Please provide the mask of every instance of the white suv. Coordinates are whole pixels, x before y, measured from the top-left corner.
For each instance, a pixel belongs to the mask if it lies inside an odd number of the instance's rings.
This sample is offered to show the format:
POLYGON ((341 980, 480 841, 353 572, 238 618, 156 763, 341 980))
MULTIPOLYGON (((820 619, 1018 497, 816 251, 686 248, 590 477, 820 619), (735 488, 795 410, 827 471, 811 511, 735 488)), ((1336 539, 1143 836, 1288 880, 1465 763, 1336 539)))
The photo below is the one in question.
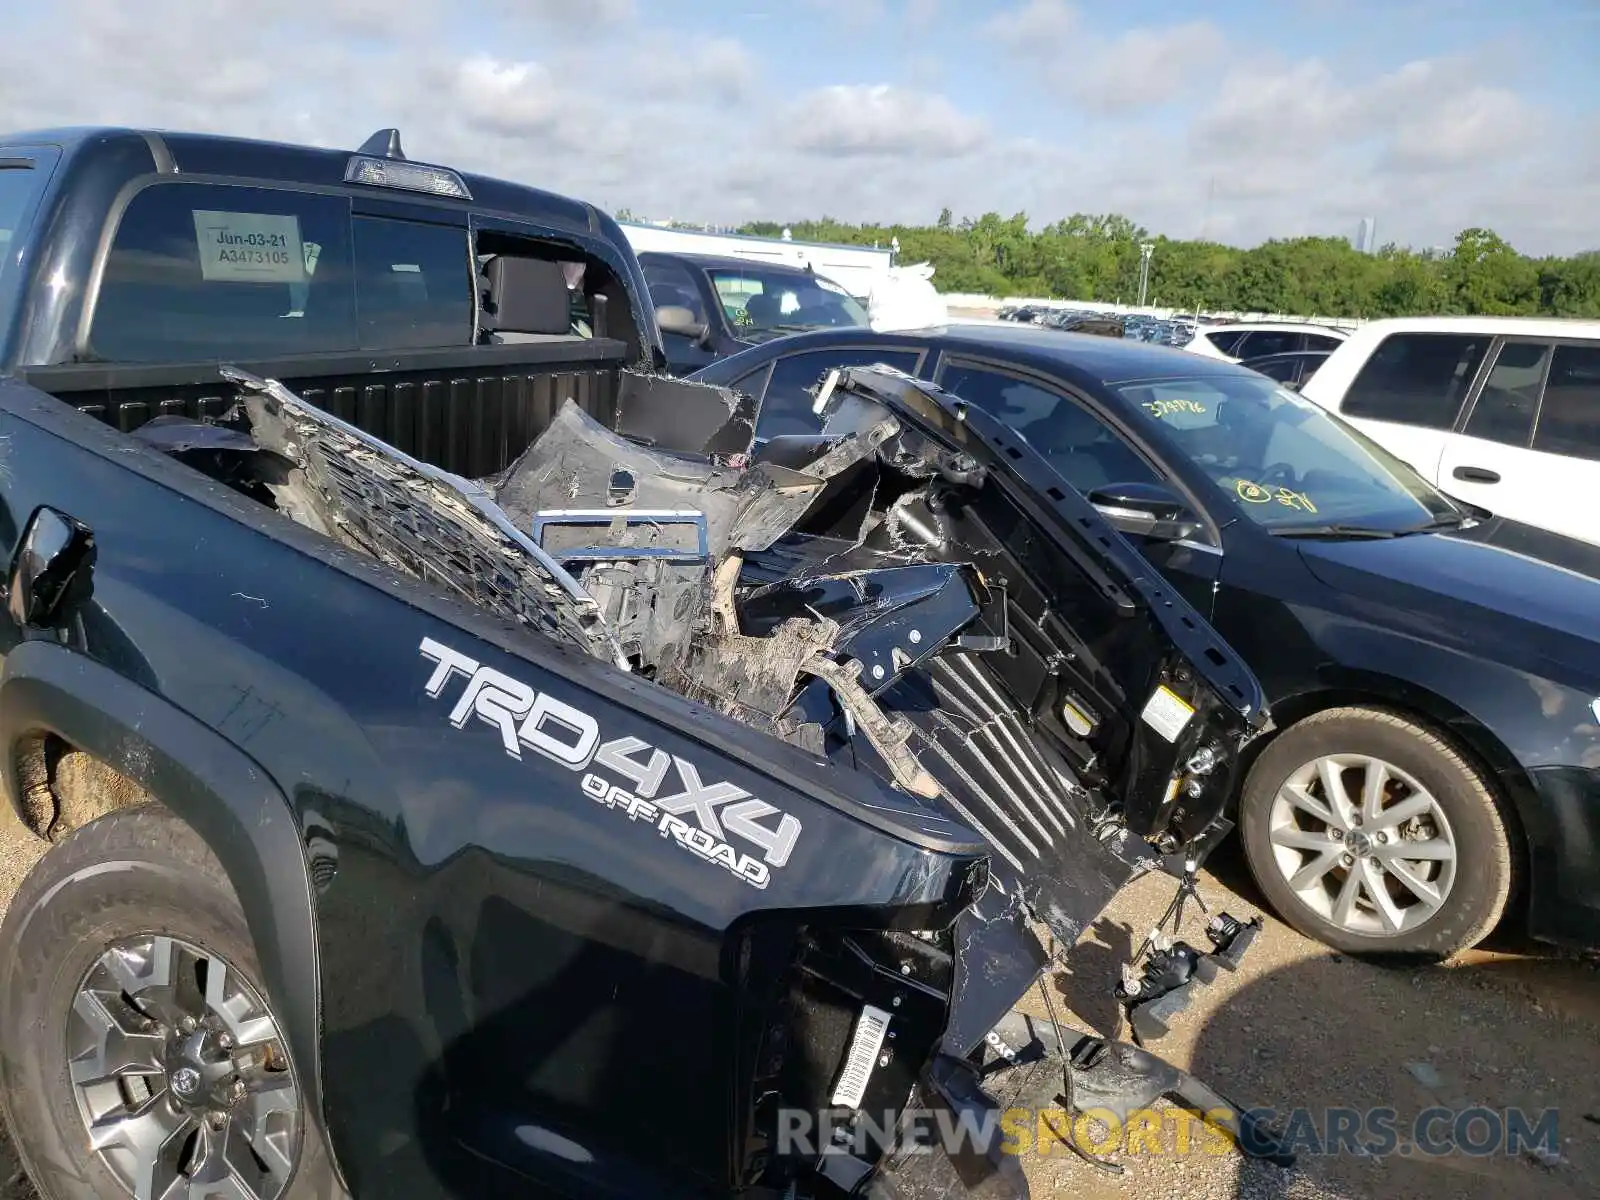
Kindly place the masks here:
POLYGON ((1382 320, 1363 326, 1328 358, 1301 390, 1305 397, 1351 422, 1442 490, 1508 518, 1600 545, 1600 325, 1600 321, 1496 317, 1428 317, 1382 320))
POLYGON ((1195 336, 1184 348, 1194 353, 1235 362, 1271 354, 1299 351, 1333 351, 1350 335, 1343 330, 1307 323, 1270 323, 1262 322, 1200 327, 1195 336))

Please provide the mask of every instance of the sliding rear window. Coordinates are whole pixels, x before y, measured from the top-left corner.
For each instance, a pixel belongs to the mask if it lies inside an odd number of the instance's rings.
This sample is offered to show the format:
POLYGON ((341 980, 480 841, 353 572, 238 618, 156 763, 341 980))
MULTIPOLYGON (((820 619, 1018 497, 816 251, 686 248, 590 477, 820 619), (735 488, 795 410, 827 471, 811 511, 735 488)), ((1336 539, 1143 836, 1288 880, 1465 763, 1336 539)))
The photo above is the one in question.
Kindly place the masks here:
POLYGON ((6 276, 21 245, 28 221, 47 173, 36 168, 30 159, 9 157, 4 150, 0 150, 0 280, 6 276))
POLYGON ((472 321, 471 273, 466 229, 366 217, 353 221, 348 197, 244 186, 164 183, 140 191, 122 217, 106 264, 89 337, 90 356, 104 362, 150 362, 289 357, 320 352, 470 345, 472 321))

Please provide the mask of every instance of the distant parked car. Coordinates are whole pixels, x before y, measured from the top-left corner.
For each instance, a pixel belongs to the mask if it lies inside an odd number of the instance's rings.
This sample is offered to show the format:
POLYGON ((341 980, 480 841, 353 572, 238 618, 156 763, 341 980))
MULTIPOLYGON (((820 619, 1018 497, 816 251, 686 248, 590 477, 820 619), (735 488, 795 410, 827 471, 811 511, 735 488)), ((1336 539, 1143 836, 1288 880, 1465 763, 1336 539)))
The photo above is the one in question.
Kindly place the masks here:
POLYGON ((1309 399, 1349 420, 1443 491, 1516 520, 1600 545, 1600 321, 1494 317, 1424 317, 1377 321, 1363 327, 1327 360, 1301 392, 1309 399))
POLYGON ((839 284, 806 268, 727 257, 650 251, 637 255, 649 288, 672 374, 683 375, 705 366, 719 358, 785 334, 822 328, 865 327, 870 323, 867 308, 839 284))
POLYGON ((1299 390, 1329 357, 1329 351, 1290 351, 1243 360, 1240 365, 1265 375, 1293 390, 1299 390))
POLYGON ((1195 353, 1235 362, 1268 355, 1298 351, 1333 351, 1350 336, 1346 331, 1314 324, 1293 322, 1273 323, 1261 322, 1217 325, 1201 329, 1183 348, 1195 353))
MULTIPOLYGON (((695 377, 748 392, 760 403, 757 438, 819 432, 811 394, 829 368, 883 363, 940 386, 1006 422, 1135 544, 1167 584, 1204 614, 1262 681, 1278 730, 1258 743, 1238 796, 1239 826, 1253 873, 1280 916, 1341 951, 1440 955, 1480 941, 1521 890, 1529 929, 1540 938, 1600 946, 1600 549, 1457 504, 1356 429, 1256 372, 1177 349, 998 322, 901 333, 843 330, 796 335, 723 360, 695 377)), ((1026 702, 1044 704, 1054 686, 1050 665, 1031 648, 1034 631, 1056 621, 1051 599, 1017 594, 1018 683, 1026 702)), ((1004 578, 1015 569, 998 554, 983 569, 1004 578)))

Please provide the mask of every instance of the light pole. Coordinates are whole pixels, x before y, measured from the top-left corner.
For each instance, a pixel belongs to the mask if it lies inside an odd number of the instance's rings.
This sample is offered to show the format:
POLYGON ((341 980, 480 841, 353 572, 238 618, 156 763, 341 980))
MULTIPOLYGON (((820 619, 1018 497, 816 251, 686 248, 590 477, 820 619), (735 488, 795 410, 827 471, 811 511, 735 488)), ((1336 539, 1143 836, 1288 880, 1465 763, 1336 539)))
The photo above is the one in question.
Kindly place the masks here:
POLYGON ((1154 244, 1149 242, 1142 242, 1139 247, 1141 259, 1139 282, 1138 307, 1144 307, 1146 298, 1149 275, 1149 264, 1154 248, 1154 244))

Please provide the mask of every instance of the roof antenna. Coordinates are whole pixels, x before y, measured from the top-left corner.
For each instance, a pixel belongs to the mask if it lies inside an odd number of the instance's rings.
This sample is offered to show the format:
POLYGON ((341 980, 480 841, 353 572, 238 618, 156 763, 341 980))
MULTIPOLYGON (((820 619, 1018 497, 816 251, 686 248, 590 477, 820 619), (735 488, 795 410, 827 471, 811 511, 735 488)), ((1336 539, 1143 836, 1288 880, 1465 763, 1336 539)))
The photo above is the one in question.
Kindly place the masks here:
POLYGON ((400 134, 398 128, 389 128, 377 131, 366 140, 356 152, 362 155, 375 156, 398 160, 407 159, 401 147, 400 134))

